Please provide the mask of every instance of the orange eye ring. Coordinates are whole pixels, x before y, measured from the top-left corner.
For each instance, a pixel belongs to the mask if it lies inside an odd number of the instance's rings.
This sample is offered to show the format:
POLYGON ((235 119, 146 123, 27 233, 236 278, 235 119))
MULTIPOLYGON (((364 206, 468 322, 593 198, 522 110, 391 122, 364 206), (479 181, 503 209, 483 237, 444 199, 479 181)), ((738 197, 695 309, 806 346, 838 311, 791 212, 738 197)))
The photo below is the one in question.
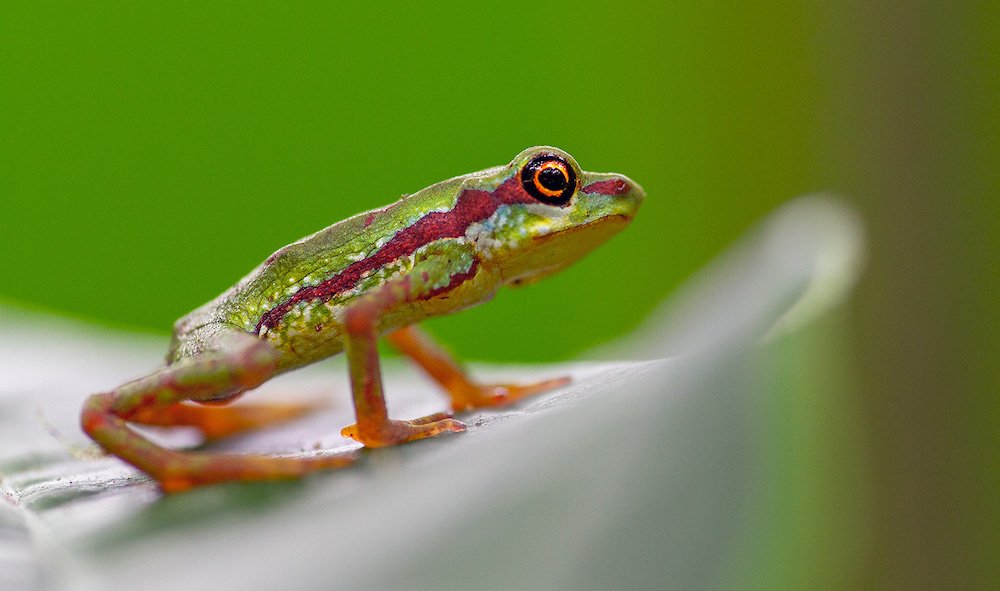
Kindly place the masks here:
POLYGON ((526 191, 541 202, 551 205, 562 206, 567 204, 577 189, 577 181, 574 169, 561 157, 550 154, 544 154, 534 158, 521 170, 522 185, 526 191))

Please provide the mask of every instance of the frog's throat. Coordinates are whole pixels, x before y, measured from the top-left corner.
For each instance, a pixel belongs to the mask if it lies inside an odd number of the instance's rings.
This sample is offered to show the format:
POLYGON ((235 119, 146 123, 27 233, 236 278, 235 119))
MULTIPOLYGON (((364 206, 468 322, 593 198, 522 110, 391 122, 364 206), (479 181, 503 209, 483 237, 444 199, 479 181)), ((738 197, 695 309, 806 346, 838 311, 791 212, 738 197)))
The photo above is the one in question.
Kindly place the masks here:
MULTIPOLYGON (((534 202, 533 198, 524 191, 516 177, 510 177, 491 192, 477 189, 466 189, 461 192, 453 207, 446 211, 435 211, 427 214, 399 232, 379 249, 367 257, 351 264, 338 273, 318 284, 304 287, 262 315, 255 328, 255 333, 260 334, 274 328, 294 305, 304 301, 316 301, 325 302, 350 289, 366 274, 402 257, 410 255, 426 244, 439 240, 464 236, 469 226, 487 219, 503 205, 534 202)), ((473 269, 479 262, 473 261, 473 269)), ((457 277, 463 281, 469 277, 457 277)))

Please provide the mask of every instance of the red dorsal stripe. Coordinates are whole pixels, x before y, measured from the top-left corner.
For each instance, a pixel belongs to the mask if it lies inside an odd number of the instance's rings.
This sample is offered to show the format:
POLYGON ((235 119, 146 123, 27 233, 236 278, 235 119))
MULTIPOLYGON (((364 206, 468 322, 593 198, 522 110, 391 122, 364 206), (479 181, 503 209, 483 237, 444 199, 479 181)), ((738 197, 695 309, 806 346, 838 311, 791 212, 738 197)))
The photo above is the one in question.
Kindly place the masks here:
POLYGON ((504 182, 492 192, 480 190, 466 190, 461 193, 454 206, 450 211, 429 213, 399 232, 380 249, 365 259, 353 263, 337 274, 316 285, 302 288, 288 299, 278 304, 262 316, 255 329, 258 335, 264 327, 269 329, 275 327, 289 310, 298 302, 315 300, 328 301, 336 295, 353 287, 366 273, 379 268, 403 256, 408 256, 424 245, 437 240, 463 236, 470 225, 488 218, 503 204, 535 202, 533 198, 525 192, 515 176, 504 182))

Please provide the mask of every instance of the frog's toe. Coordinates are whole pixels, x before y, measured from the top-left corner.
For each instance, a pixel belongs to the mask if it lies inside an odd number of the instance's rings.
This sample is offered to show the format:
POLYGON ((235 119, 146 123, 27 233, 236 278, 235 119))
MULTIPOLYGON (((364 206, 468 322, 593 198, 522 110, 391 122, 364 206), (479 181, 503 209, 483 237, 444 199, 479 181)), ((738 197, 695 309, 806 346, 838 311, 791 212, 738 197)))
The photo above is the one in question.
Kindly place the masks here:
POLYGON ((449 432, 461 432, 466 430, 466 425, 460 421, 452 418, 450 413, 445 412, 431 415, 412 420, 391 420, 382 425, 362 430, 356 423, 345 427, 341 430, 341 435, 358 441, 370 448, 376 448, 387 447, 435 436, 449 432))
POLYGON ((460 393, 452 396, 452 408, 456 411, 462 411, 483 408, 500 407, 512 404, 526 397, 555 389, 571 383, 571 377, 561 377, 530 384, 500 384, 480 385, 471 390, 460 393))
POLYGON ((177 403, 169 406, 143 408, 133 413, 128 419, 132 422, 157 426, 191 426, 200 429, 207 440, 214 440, 292 420, 327 407, 324 402, 302 403, 240 404, 232 406, 221 406, 211 405, 203 406, 184 403, 177 403))
POLYGON ((234 455, 162 450, 160 456, 169 460, 150 472, 164 493, 182 492, 195 487, 234 481, 273 481, 295 479, 317 471, 343 468, 355 462, 358 455, 354 453, 344 453, 299 457, 234 455))

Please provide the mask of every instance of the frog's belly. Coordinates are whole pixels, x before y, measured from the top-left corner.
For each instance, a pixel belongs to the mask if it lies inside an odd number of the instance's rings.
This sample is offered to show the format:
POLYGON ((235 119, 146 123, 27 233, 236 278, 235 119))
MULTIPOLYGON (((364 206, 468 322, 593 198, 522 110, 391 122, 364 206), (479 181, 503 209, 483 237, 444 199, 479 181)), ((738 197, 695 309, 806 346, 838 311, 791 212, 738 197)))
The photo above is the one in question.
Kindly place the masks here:
POLYGON ((336 355, 342 352, 344 348, 344 339, 341 325, 331 321, 324 325, 319 325, 315 328, 308 328, 304 330, 270 331, 262 337, 282 353, 279 363, 279 371, 284 371, 312 363, 319 360, 336 355))
MULTIPOLYGON (((277 326, 267 331, 262 337, 283 354, 279 362, 279 371, 284 371, 312 363, 343 352, 346 338, 344 319, 347 308, 356 300, 336 303, 317 303, 313 306, 290 310, 277 326)), ((383 335, 427 318, 452 313, 488 301, 493 297, 498 285, 495 274, 490 270, 481 272, 449 290, 426 299, 421 299, 401 305, 382 315, 377 321, 378 333, 383 335)))

